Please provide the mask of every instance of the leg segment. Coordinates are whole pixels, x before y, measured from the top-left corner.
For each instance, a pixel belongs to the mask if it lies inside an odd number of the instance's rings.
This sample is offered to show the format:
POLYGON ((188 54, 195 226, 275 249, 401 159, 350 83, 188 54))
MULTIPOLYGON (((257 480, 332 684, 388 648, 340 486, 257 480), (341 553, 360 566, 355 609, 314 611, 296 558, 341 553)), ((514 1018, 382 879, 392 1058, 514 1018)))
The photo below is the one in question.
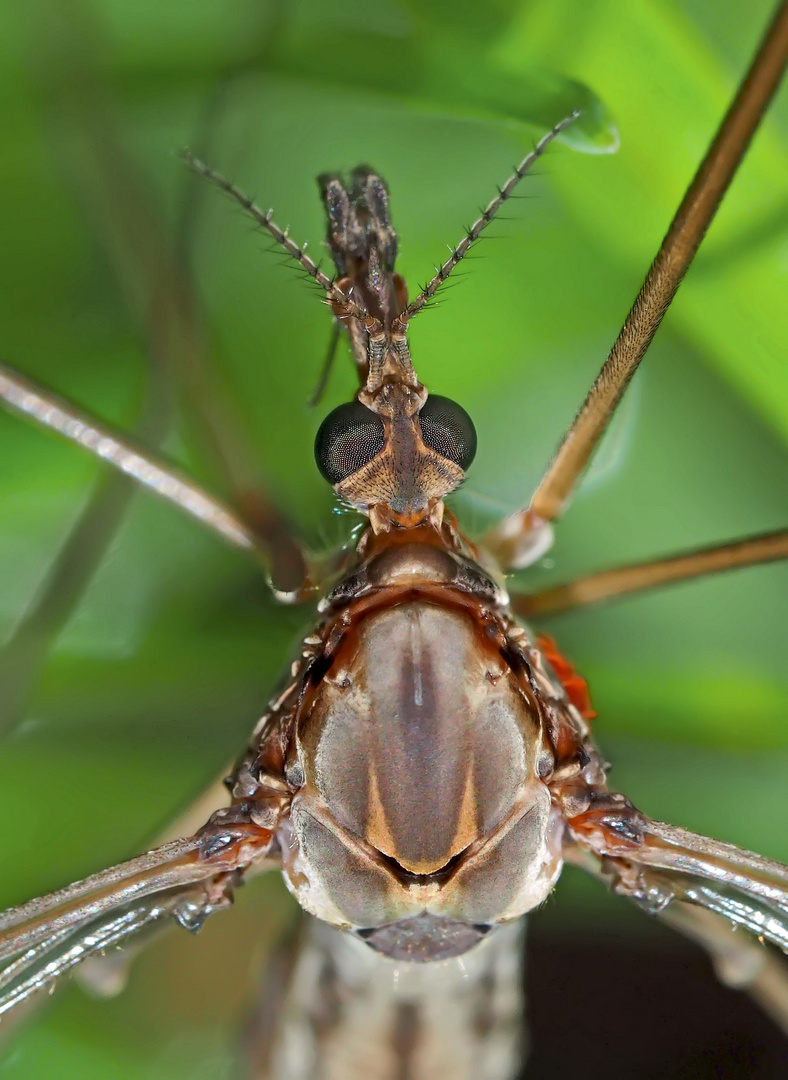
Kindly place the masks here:
POLYGON ((83 961, 125 941, 140 932, 150 930, 168 914, 189 930, 197 930, 209 914, 230 904, 233 889, 250 866, 264 867, 274 833, 249 822, 224 824, 221 811, 195 835, 166 844, 135 859, 102 872, 59 891, 11 909, 0 916, 0 1014, 18 1006, 40 990, 49 987, 83 961))
POLYGON ((513 598, 513 608, 516 613, 526 618, 550 615, 587 605, 618 598, 676 582, 685 581, 709 574, 788 558, 788 529, 678 554, 670 557, 596 573, 535 594, 513 598))
POLYGON ((115 467, 201 522, 229 543, 243 550, 260 553, 260 545, 251 528, 232 510, 170 466, 103 424, 4 363, 0 363, 0 398, 10 408, 57 432, 115 467))

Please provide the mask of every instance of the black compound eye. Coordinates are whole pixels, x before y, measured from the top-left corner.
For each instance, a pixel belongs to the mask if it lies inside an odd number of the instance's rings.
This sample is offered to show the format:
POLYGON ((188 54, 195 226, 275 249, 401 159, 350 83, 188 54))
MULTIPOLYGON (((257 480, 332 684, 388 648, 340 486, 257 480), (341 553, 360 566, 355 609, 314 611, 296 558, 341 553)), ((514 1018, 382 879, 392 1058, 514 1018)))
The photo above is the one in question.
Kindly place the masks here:
POLYGON ((332 411, 324 420, 317 433, 315 443, 315 457, 320 472, 329 483, 334 485, 344 480, 367 464, 382 450, 385 442, 383 420, 357 400, 340 406, 332 411))
POLYGON ((448 398, 430 394, 418 415, 423 441, 432 450, 455 463, 465 472, 475 457, 477 446, 477 436, 472 420, 468 414, 460 405, 448 398))

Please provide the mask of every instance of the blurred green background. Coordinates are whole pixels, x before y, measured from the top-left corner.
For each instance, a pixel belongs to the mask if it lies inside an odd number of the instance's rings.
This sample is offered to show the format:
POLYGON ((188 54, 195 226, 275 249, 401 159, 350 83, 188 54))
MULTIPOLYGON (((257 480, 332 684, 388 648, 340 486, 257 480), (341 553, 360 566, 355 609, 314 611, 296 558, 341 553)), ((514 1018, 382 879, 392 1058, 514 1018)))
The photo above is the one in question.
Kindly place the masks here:
MULTIPOLYGON (((166 284, 174 252, 189 267, 206 350, 250 461, 313 547, 326 550, 345 538, 353 520, 337 513, 312 460, 312 439, 324 413, 354 392, 351 367, 342 353, 322 407, 307 409, 328 342, 330 321, 316 295, 226 199, 187 176, 174 151, 189 144, 253 195, 315 253, 324 235, 315 176, 368 161, 388 179, 405 277, 415 289, 543 129, 581 100, 588 110, 583 128, 549 153, 441 303, 414 322, 411 345, 419 374, 430 388, 461 401, 475 418, 481 449, 455 510, 470 533, 523 504, 595 375, 769 15, 769 0, 631 0, 439 0, 276 4, 249 0, 37 2, 0 11, 1 215, 0 351, 4 358, 119 427, 139 427, 210 486, 224 484, 206 445, 193 363, 200 348, 172 316, 170 291, 149 286, 160 273, 166 284)), ((100 487, 101 469, 86 455, 4 413, 0 417, 0 640, 9 644, 0 676, 0 906, 18 902, 133 855, 239 751, 310 617, 308 609, 278 609, 251 564, 149 496, 100 487), (54 559, 79 527, 63 590, 47 587, 54 559)), ((600 568, 785 525, 788 415, 788 96, 782 91, 559 534, 554 552, 522 582, 536 587, 600 568)), ((595 729, 619 787, 647 813, 788 861, 785 621, 786 567, 756 568, 553 620, 547 627, 590 682, 599 717, 595 729)), ((103 1004, 68 986, 3 1044, 3 1079, 231 1077, 234 1045, 268 949, 294 915, 279 881, 261 880, 240 893, 234 913, 215 917, 197 939, 175 931, 140 958, 124 995, 103 1004)), ((678 987, 694 958, 628 906, 570 872, 532 927, 539 955, 621 947, 634 958, 626 995, 661 1047, 660 1024, 675 1025, 677 1005, 651 1017, 649 964, 669 960, 678 987)), ((600 1069, 615 1068, 617 1035, 596 1028, 585 1035, 600 1045, 600 1069)), ((618 1075, 679 1076, 680 1047, 651 1073, 622 1065, 618 1075)), ((774 1075, 759 1061, 709 1075, 774 1075)), ((547 961, 531 997, 551 993, 547 961)), ((701 969, 698 996, 713 978, 701 969)))

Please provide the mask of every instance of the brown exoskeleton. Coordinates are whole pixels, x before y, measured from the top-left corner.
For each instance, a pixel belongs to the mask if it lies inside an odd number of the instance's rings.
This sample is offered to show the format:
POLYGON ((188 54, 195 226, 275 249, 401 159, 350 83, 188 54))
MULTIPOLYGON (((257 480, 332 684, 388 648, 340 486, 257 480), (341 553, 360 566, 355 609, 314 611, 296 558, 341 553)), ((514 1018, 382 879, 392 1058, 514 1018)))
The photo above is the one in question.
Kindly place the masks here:
MULTIPOLYGON (((337 322, 347 329, 362 384, 356 399, 327 416, 315 444, 318 465, 338 496, 368 517, 369 524, 321 600, 318 625, 306 639, 287 684, 259 724, 229 782, 232 798, 195 834, 6 914, 0 921, 0 953, 10 962, 0 978, 3 1008, 11 1008, 79 962, 169 914, 191 929, 228 900, 245 873, 278 864, 304 909, 390 958, 415 962, 490 955, 511 922, 546 898, 567 858, 606 876, 618 891, 701 939, 715 955, 732 954, 757 990, 766 961, 747 941, 728 939, 714 915, 722 915, 783 947, 788 947, 788 868, 647 818, 606 784, 604 764, 591 738, 580 684, 564 661, 515 618, 567 602, 550 594, 510 602, 500 571, 535 561, 549 545, 550 530, 642 355, 728 183, 754 123, 772 93, 785 59, 788 19, 783 12, 684 204, 620 339, 528 509, 509 518, 475 547, 462 537, 442 502, 462 482, 476 447, 472 423, 460 405, 428 393, 415 374, 406 337, 409 322, 435 294, 533 161, 573 118, 560 122, 524 161, 427 287, 412 302, 394 269, 396 245, 384 182, 370 169, 358 168, 348 184, 335 175, 321 180, 338 278, 328 279, 263 212, 199 161, 190 163, 242 202, 323 288, 337 322)), ((7 369, 1 370, 0 389, 5 400, 110 459, 238 544, 267 552, 273 585, 281 595, 309 595, 314 569, 280 558, 284 545, 260 524, 243 520, 190 483, 7 369)), ((573 600, 780 556, 787 548, 785 532, 686 557, 629 570, 611 582, 571 586, 573 600)), ((339 1065, 325 1065, 327 1075, 344 1075, 339 1065)), ((430 1072, 420 1060, 411 1075, 430 1072)))

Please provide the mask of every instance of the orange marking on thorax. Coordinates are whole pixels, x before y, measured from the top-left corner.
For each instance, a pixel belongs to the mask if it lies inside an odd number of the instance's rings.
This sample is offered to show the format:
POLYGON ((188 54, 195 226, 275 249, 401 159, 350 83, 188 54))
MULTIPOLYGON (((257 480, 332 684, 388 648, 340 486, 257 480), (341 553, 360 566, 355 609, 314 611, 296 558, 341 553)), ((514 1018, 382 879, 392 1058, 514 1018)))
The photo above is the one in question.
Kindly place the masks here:
POLYGON ((559 650, 557 644, 553 638, 547 635, 538 635, 535 643, 551 666, 569 699, 584 719, 591 720, 598 716, 592 705, 587 682, 577 671, 572 664, 559 650))

